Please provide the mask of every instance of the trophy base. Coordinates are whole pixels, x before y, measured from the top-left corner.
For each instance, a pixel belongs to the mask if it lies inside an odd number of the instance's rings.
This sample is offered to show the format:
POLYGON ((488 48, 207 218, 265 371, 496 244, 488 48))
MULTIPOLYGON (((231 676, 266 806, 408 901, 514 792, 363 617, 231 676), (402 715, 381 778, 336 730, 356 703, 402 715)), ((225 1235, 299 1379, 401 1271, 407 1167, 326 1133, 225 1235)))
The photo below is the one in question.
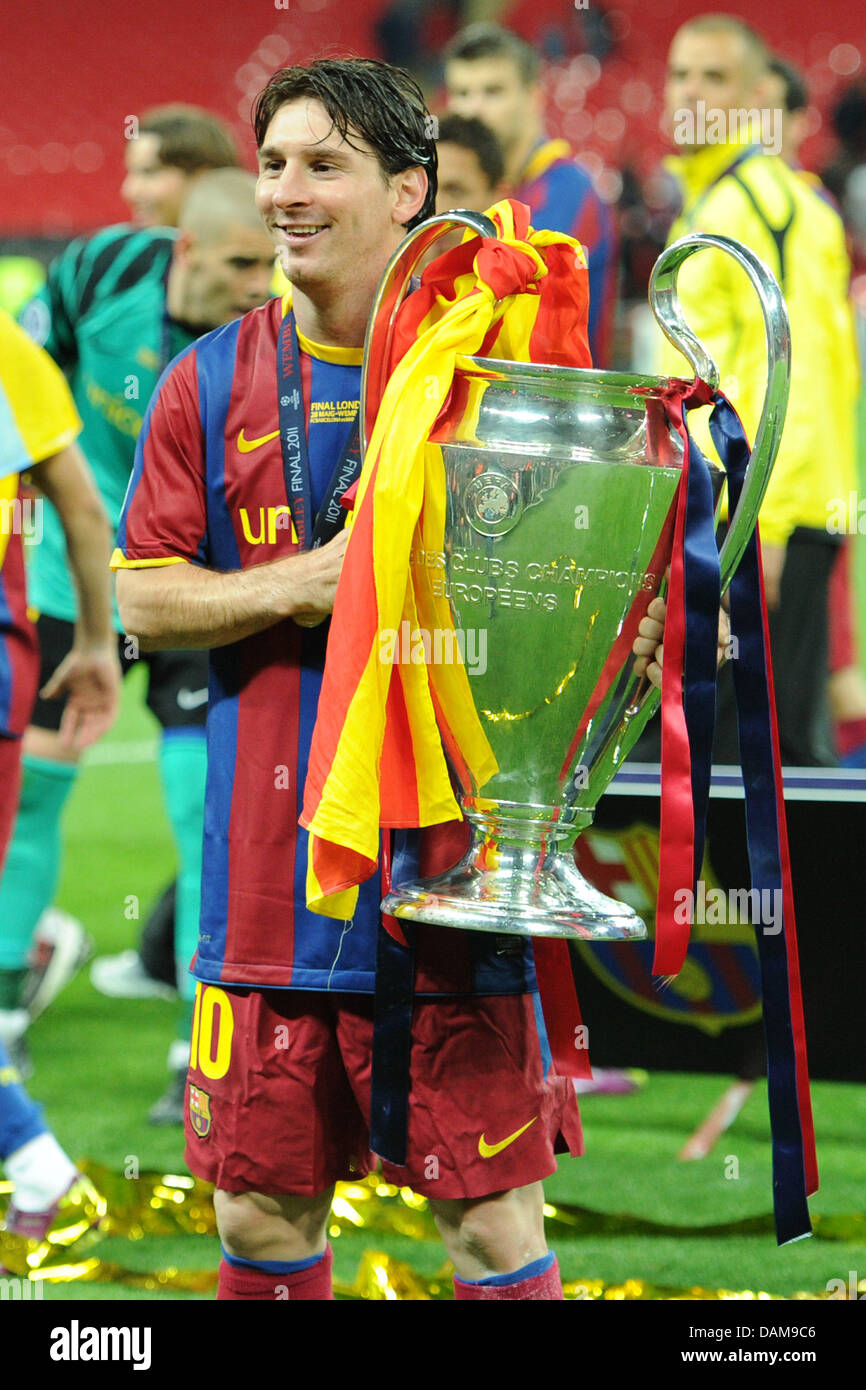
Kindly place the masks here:
POLYGON ((442 874, 398 885, 383 900, 381 911, 396 918, 461 929, 508 935, 549 937, 588 941, 617 941, 646 939, 647 929, 641 918, 627 905, 602 894, 587 882, 574 863, 572 846, 578 832, 573 828, 565 845, 542 852, 532 843, 491 845, 490 836, 477 838, 459 864, 442 874))

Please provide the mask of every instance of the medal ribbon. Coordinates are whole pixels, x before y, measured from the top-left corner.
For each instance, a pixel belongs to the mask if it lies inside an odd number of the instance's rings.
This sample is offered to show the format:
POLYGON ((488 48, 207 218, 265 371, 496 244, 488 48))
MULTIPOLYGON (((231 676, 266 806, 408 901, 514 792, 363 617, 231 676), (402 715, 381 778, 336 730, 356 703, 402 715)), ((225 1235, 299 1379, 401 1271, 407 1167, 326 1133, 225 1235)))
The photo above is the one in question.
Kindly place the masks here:
MULTIPOLYGON (((807 1196, 817 1188, 818 1180, 811 1109, 792 888, 759 537, 755 528, 731 585, 731 629, 739 647, 733 669, 744 790, 751 883, 760 903, 771 890, 783 904, 782 928, 769 933, 765 924, 756 923, 756 943, 761 972, 773 1154, 774 1213, 779 1244, 811 1234, 807 1196)), ((737 506, 750 455, 742 425, 726 397, 697 382, 672 389, 665 400, 672 422, 683 440, 684 458, 664 636, 665 657, 662 702, 662 823, 655 973, 674 974, 681 968, 688 945, 688 928, 673 920, 674 891, 689 883, 694 892, 702 861, 712 753, 715 668, 710 691, 707 674, 717 658, 718 570, 707 462, 687 435, 687 407, 713 402, 710 430, 726 472, 732 508, 737 506)))
MULTIPOLYGON (((402 1166, 407 1162, 411 1068, 411 1028, 415 999, 415 924, 399 922, 383 915, 377 938, 376 984, 374 999, 374 1023, 371 1068, 370 1119, 370 1146, 373 1152, 390 1162, 402 1166)), ((418 831, 408 831, 394 837, 393 864, 398 880, 417 873, 418 831)), ((392 885, 392 831, 382 832, 382 892, 387 895, 392 885)))
POLYGON ((717 642, 720 589, 719 559, 715 540, 712 488, 707 462, 691 442, 685 424, 686 404, 699 405, 711 402, 709 388, 702 382, 672 388, 664 398, 669 417, 684 443, 682 475, 678 495, 664 634, 664 671, 661 708, 662 776, 660 844, 665 848, 660 857, 656 939, 653 970, 657 975, 676 975, 683 966, 689 942, 689 919, 676 907, 678 891, 688 886, 694 902, 703 859, 711 773, 717 667, 717 642))
MULTIPOLYGON (((810 1095, 795 918, 769 636, 758 532, 756 527, 731 584, 731 628, 738 641, 738 655, 733 664, 752 886, 762 894, 769 889, 780 896, 783 908, 781 930, 768 931, 768 924, 755 925, 761 971, 767 1051, 769 1100, 773 1147, 774 1211, 779 1244, 812 1234, 806 1197, 818 1189, 818 1173, 810 1095)), ((713 440, 726 469, 732 510, 737 507, 750 454, 743 427, 732 405, 719 393, 709 424, 713 440)))
POLYGON ((321 508, 313 520, 312 513, 312 490, 300 364, 300 356, 294 314, 290 307, 282 319, 277 348, 277 386, 281 448, 287 498, 300 550, 317 548, 332 539, 342 527, 346 514, 341 504, 344 493, 359 479, 362 465, 359 429, 357 417, 346 445, 332 473, 321 508))

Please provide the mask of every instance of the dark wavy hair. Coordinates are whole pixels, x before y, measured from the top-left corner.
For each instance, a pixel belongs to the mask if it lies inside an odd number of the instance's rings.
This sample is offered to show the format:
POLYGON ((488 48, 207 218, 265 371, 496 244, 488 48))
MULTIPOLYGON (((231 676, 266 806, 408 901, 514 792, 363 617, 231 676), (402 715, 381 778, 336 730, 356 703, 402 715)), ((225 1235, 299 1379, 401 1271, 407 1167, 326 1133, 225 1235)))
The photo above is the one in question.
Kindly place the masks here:
POLYGON ((460 116, 455 113, 447 113, 438 119, 437 142, 454 144, 475 154, 490 190, 503 179, 505 171, 504 159, 500 144, 493 132, 477 118, 460 116))
POLYGON ((157 159, 164 166, 178 167, 189 175, 203 170, 241 166, 235 141, 228 127, 211 112, 194 106, 176 103, 153 108, 142 115, 139 124, 139 134, 154 134, 159 140, 157 159))
POLYGON ((427 174, 428 188, 423 207, 407 225, 407 231, 435 213, 437 186, 436 120, 428 112, 422 91, 412 77, 403 70, 375 59, 319 59, 305 66, 286 67, 276 72, 254 102, 253 125, 257 145, 260 149, 271 121, 282 104, 306 97, 318 100, 328 113, 338 134, 355 149, 352 133, 361 137, 375 153, 385 178, 421 165, 427 174))
POLYGON ((533 47, 511 31, 491 22, 481 21, 472 24, 458 32, 445 47, 442 55, 446 66, 451 61, 473 62, 490 58, 505 58, 513 63, 524 86, 532 86, 539 80, 541 65, 539 54, 533 47))
POLYGON ((795 65, 774 54, 768 62, 768 70, 781 78, 784 84, 784 94, 783 98, 786 111, 791 113, 808 108, 809 102, 809 91, 803 74, 795 65))

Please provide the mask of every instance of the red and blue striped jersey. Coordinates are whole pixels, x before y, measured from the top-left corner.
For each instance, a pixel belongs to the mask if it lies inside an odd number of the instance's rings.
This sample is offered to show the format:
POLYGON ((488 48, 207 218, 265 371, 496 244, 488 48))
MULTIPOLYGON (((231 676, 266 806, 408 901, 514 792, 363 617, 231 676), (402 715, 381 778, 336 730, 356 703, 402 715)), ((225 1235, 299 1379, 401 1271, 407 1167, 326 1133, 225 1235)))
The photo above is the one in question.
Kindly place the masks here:
MULTIPOLYGON (((381 889, 378 874, 362 885, 354 919, 344 923, 310 913, 306 906, 307 833, 298 823, 323 670, 328 624, 309 631, 285 619, 265 631, 210 651, 208 758, 200 939, 193 972, 204 981, 302 989, 373 992, 381 889)), ((278 299, 203 338, 182 353, 162 379, 147 412, 120 524, 114 568, 189 563, 232 572, 296 553, 279 434, 276 360, 283 306, 278 299)), ((314 513, 321 504, 336 463, 348 441, 359 399, 361 351, 312 345, 299 334, 300 361, 314 513)), ((442 994, 520 992, 534 983, 531 953, 489 938, 429 927, 419 929, 417 991, 442 994)))
POLYGON ((610 368, 618 270, 618 238, 611 208, 598 196, 589 174, 576 163, 566 141, 552 140, 539 145, 531 156, 514 197, 530 207, 532 225, 535 229, 561 232, 578 240, 586 249, 590 288, 588 332, 593 364, 601 368, 610 368))

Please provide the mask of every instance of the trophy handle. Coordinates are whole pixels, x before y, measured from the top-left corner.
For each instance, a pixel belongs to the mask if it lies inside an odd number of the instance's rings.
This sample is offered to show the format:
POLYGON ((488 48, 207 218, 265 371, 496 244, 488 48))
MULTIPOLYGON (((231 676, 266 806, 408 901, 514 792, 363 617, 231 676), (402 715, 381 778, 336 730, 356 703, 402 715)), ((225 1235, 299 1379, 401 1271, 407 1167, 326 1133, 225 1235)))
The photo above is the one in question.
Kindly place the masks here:
MULTIPOLYGON (((744 269, 759 299, 765 326, 768 363, 767 387, 762 411, 739 502, 732 518, 720 553, 721 586, 724 593, 742 557, 758 515, 779 446, 787 406, 790 372, 790 329, 788 315, 779 285, 766 265, 747 247, 729 237, 696 232, 680 239, 665 250, 656 263, 649 284, 649 302, 656 319, 669 341, 686 357, 695 374, 715 390, 719 380, 719 368, 685 320, 676 290, 678 272, 683 262, 706 247, 726 252, 744 269)), ((594 805, 598 797, 599 779, 603 790, 636 743, 646 724, 660 705, 661 693, 644 678, 622 718, 607 737, 594 762, 595 786, 569 799, 566 805, 594 805)))
MULTIPOLYGON (((469 229, 481 236, 498 239, 500 233, 495 223, 485 215, 465 210, 455 210, 426 219, 410 232, 388 262, 376 292, 366 332, 360 392, 359 416, 361 451, 363 457, 367 447, 366 411, 372 343, 374 335, 380 329, 379 321, 384 302, 395 287, 396 291, 386 322, 382 325, 385 335, 381 360, 385 363, 388 359, 396 315, 407 294, 412 276, 420 260, 442 236, 458 228, 469 229)), ((386 383, 380 381, 380 399, 386 383)))
POLYGON ((649 302, 656 319, 669 341, 687 358, 696 375, 715 390, 720 377, 716 364, 685 321, 676 291, 679 268, 689 257, 705 247, 725 251, 742 267, 756 292, 763 314, 767 348, 767 385, 762 411, 738 506, 730 521, 720 555, 722 591, 726 589, 749 541, 767 487, 779 445, 787 407, 790 372, 790 324, 780 288, 767 266, 747 247, 729 237, 704 233, 687 235, 668 247, 657 260, 650 280, 649 302))

